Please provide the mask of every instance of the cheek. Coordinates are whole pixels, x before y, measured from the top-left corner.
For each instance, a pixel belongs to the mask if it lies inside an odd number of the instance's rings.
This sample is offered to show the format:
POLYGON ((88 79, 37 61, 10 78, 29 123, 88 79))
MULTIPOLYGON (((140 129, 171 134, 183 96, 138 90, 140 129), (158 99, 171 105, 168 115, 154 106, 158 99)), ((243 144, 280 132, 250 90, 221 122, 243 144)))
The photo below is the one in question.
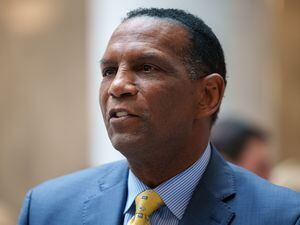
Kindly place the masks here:
POLYGON ((168 86, 161 88, 154 88, 151 96, 148 96, 148 101, 151 112, 153 118, 160 127, 164 129, 164 126, 169 127, 169 124, 179 125, 177 124, 184 122, 188 123, 193 117, 193 93, 189 91, 188 87, 185 88, 181 83, 180 85, 168 86))
POLYGON ((108 91, 109 85, 106 83, 102 82, 99 89, 99 102, 101 110, 103 115, 105 114, 106 107, 108 96, 108 91))

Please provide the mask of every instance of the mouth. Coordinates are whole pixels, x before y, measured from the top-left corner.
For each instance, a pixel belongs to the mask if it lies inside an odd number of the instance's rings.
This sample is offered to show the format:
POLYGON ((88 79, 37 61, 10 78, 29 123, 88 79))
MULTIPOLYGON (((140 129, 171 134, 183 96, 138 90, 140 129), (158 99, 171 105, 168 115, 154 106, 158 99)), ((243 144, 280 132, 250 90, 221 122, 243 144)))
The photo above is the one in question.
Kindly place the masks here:
POLYGON ((126 109, 120 108, 117 108, 109 110, 108 122, 109 121, 114 120, 118 120, 134 117, 138 117, 137 115, 133 113, 126 109))

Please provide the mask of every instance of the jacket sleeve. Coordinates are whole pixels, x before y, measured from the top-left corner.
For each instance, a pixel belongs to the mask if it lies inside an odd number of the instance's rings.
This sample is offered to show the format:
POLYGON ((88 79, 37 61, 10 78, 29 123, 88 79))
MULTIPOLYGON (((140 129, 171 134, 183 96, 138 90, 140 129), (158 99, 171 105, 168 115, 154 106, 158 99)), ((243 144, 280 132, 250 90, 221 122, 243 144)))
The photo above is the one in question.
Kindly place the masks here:
POLYGON ((30 215, 30 209, 31 197, 32 191, 29 191, 26 195, 25 199, 24 199, 22 207, 20 213, 19 218, 18 225, 30 225, 29 217, 30 215))

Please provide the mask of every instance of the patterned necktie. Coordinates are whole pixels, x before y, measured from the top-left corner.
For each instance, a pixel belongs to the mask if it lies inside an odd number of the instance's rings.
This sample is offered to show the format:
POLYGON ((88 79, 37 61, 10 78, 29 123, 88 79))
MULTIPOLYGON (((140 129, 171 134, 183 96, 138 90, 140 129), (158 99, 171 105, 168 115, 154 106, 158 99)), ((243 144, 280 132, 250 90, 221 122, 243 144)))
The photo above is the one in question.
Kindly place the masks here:
POLYGON ((138 195, 135 199, 136 209, 135 215, 128 223, 128 225, 150 225, 150 218, 149 218, 152 213, 164 204, 164 203, 160 197, 155 191, 151 190, 146 190, 138 195))

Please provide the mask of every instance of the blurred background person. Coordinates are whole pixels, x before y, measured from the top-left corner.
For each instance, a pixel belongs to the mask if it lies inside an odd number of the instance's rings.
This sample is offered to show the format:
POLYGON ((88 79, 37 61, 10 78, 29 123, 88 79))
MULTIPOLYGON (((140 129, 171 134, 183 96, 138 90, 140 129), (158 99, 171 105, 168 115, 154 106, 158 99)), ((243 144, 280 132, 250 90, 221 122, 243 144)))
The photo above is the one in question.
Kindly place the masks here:
POLYGON ((228 161, 245 168, 262 177, 263 178, 268 179, 270 175, 271 169, 271 163, 269 146, 267 134, 261 129, 241 120, 232 119, 220 120, 213 128, 212 135, 212 142, 216 147, 228 161))

